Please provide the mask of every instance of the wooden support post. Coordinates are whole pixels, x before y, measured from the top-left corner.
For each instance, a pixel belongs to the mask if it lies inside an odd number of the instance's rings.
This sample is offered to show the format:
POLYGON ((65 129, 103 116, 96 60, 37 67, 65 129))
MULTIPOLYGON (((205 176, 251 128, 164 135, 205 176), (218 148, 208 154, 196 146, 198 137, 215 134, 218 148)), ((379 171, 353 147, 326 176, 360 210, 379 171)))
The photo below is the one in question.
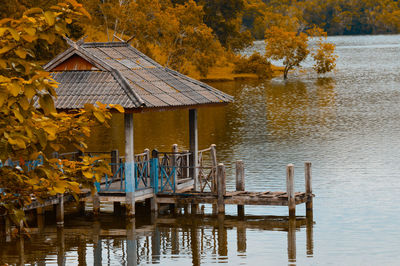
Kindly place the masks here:
POLYGON ((172 160, 172 167, 175 167, 175 175, 173 177, 173 182, 172 180, 174 187, 174 191, 178 190, 177 189, 178 183, 177 176, 177 172, 176 172, 178 169, 177 162, 178 154, 177 156, 178 150, 178 146, 177 144, 173 144, 172 147, 172 153, 173 151, 172 160))
POLYGON ((217 201, 218 209, 218 213, 225 213, 225 208, 224 197, 226 193, 226 183, 225 185, 226 179, 226 175, 225 168, 224 164, 220 163, 217 167, 217 194, 218 198, 217 201))
POLYGON ((287 245, 288 251, 288 262, 291 263, 295 263, 296 261, 296 219, 293 215, 292 217, 289 217, 288 236, 287 234, 288 247, 287 245))
POLYGON ((45 210, 44 207, 40 207, 36 208, 36 214, 39 215, 44 215, 45 214, 45 210))
POLYGON ((158 171, 159 173, 158 164, 158 152, 157 150, 153 150, 151 154, 152 159, 151 162, 150 166, 151 170, 151 176, 152 180, 151 182, 153 186, 153 197, 150 199, 151 209, 152 212, 158 212, 159 208, 159 206, 157 202, 157 196, 159 185, 159 180, 158 171))
POLYGON ((24 237, 22 236, 20 236, 19 240, 18 244, 19 242, 19 265, 25 265, 25 260, 24 243, 24 237))
POLYGON ((294 216, 296 215, 295 210, 296 208, 294 190, 294 166, 293 164, 289 164, 288 166, 287 164, 286 174, 286 178, 287 192, 288 200, 289 216, 294 216))
POLYGON ((120 215, 121 213, 122 208, 121 206, 121 202, 114 202, 113 205, 113 211, 115 215, 120 215))
POLYGON ((306 238, 307 254, 308 256, 312 256, 313 254, 313 226, 314 222, 313 219, 313 215, 312 211, 307 211, 306 222, 306 238))
POLYGON ((161 249, 161 236, 158 227, 155 227, 155 229, 151 238, 151 242, 152 258, 152 262, 155 263, 160 261, 161 249))
POLYGON ((311 166, 311 162, 306 162, 305 165, 305 191, 307 196, 306 209, 307 211, 311 210, 312 212, 313 206, 312 187, 312 181, 311 166))
POLYGON ((192 265, 201 265, 201 257, 199 249, 199 240, 198 231, 195 224, 191 226, 190 231, 190 242, 192 257, 192 265))
POLYGON ((61 194, 59 195, 58 196, 58 203, 56 207, 56 216, 57 226, 58 226, 62 227, 64 224, 64 198, 62 194, 61 194))
POLYGON ((85 212, 86 202, 84 201, 80 201, 77 205, 77 212, 81 215, 83 215, 85 212))
POLYGON ((11 225, 10 218, 7 216, 5 216, 5 230, 6 238, 6 242, 10 242, 11 240, 11 234, 12 230, 11 229, 11 225))
POLYGON ((92 265, 102 265, 102 242, 100 234, 101 230, 101 226, 100 222, 96 220, 93 224, 93 241, 94 243, 93 248, 94 264, 92 265))
POLYGON ((137 265, 137 245, 136 236, 135 219, 133 218, 134 219, 129 219, 126 229, 127 239, 127 244, 126 248, 127 248, 126 252, 127 256, 127 265, 130 266, 137 265))
POLYGON ((37 225, 39 232, 43 232, 45 225, 45 215, 43 214, 37 214, 36 218, 37 224, 37 225))
MULTIPOLYGON (((215 194, 217 194, 217 167, 218 163, 217 162, 216 149, 216 145, 214 144, 212 144, 210 154, 211 152, 211 158, 213 170, 211 188, 211 192, 215 194)), ((217 206, 218 205, 214 204, 212 206, 212 213, 215 214, 217 213, 217 206)))
POLYGON ((58 228, 57 229, 57 264, 60 265, 65 265, 66 260, 65 255, 65 239, 64 228, 60 227, 58 228))
POLYGON ((93 194, 92 199, 93 210, 93 214, 96 216, 100 214, 100 206, 101 208, 100 198, 98 194, 97 189, 96 192, 93 194))
POLYGON ((79 236, 79 240, 77 249, 78 257, 78 265, 87 265, 86 258, 86 244, 85 237, 80 235, 79 236))
POLYGON ((191 155, 190 166, 190 176, 194 178, 194 190, 199 192, 200 188, 200 183, 198 179, 198 167, 197 169, 198 163, 198 138, 197 117, 197 109, 190 109, 189 112, 189 143, 191 155))
POLYGON ((172 228, 171 237, 171 254, 176 255, 180 254, 179 253, 179 232, 177 228, 172 228))
POLYGON ((218 214, 218 255, 221 256, 227 256, 228 252, 227 243, 227 230, 224 225, 225 221, 225 216, 222 214, 218 214))
POLYGON ((135 216, 135 185, 134 152, 134 135, 133 114, 131 113, 124 113, 125 131, 125 167, 126 189, 126 210, 128 216, 135 216))
POLYGON ((237 251, 240 253, 245 253, 246 251, 247 246, 246 245, 246 227, 242 224, 238 224, 237 227, 237 251))
MULTIPOLYGON (((236 191, 245 191, 245 181, 244 168, 244 164, 242 160, 238 160, 237 162, 236 160, 236 191)), ((237 209, 238 215, 239 216, 243 217, 245 214, 245 210, 243 205, 237 205, 237 209)))

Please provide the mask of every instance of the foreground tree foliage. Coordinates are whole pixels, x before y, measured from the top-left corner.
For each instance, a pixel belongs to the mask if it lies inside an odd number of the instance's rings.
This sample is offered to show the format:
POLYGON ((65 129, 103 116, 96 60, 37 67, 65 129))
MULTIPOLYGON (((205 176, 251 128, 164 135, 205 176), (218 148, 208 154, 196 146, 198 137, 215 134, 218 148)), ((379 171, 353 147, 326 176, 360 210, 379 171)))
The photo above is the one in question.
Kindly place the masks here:
MULTIPOLYGON (((58 113, 55 109, 53 99, 56 95, 55 90, 57 85, 48 73, 44 71, 38 62, 36 51, 38 44, 46 46, 51 45, 68 32, 67 27, 75 20, 83 15, 89 16, 85 9, 74 0, 67 0, 67 3, 60 3, 45 11, 39 8, 26 10, 20 18, 3 18, 0 22, 0 156, 2 167, 0 167, 0 214, 9 214, 13 221, 18 225, 24 216, 23 208, 31 203, 33 199, 40 201, 60 193, 71 193, 76 196, 83 187, 94 189, 94 181, 99 180, 104 173, 109 173, 109 168, 101 158, 82 156, 80 162, 52 158, 47 155, 52 151, 60 151, 65 149, 62 143, 67 143, 82 151, 86 148, 85 140, 90 136, 90 127, 97 123, 106 123, 111 116, 105 105, 98 103, 98 107, 87 104, 84 109, 69 113, 58 113), (28 162, 40 158, 41 163, 33 168, 28 162)), ((119 106, 111 106, 118 109, 122 111, 119 106)))

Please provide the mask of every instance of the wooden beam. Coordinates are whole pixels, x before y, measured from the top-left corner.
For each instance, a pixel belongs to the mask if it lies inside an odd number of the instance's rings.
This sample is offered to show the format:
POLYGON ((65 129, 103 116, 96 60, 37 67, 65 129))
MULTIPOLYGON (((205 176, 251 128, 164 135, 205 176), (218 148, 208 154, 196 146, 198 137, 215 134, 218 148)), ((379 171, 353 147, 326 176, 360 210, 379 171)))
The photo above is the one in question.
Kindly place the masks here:
POLYGON ((135 194, 134 159, 134 134, 133 113, 124 113, 125 131, 125 167, 126 189, 126 208, 128 216, 135 216, 135 194))

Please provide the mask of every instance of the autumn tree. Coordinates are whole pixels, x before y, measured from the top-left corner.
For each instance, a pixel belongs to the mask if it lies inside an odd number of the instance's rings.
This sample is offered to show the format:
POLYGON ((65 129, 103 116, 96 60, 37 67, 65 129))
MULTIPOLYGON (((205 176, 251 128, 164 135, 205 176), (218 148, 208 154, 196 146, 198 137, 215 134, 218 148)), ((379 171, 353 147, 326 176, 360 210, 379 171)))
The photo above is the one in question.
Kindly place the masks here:
POLYGON ((207 73, 209 68, 214 65, 218 57, 223 53, 223 49, 213 33, 212 29, 203 23, 204 12, 201 6, 197 5, 193 0, 185 1, 181 4, 177 3, 173 5, 170 1, 154 0, 139 0, 135 1, 126 1, 122 3, 115 1, 106 2, 100 6, 104 13, 104 17, 109 21, 109 25, 121 36, 120 34, 133 37, 130 42, 133 46, 165 66, 187 74, 189 68, 194 68, 204 77, 207 73))
POLYGON ((60 3, 45 11, 40 8, 33 8, 25 11, 20 18, 5 18, 0 21, 0 165, 0 214, 8 214, 17 225, 24 216, 23 208, 31 203, 33 198, 41 202, 50 196, 66 192, 76 195, 82 186, 94 189, 93 182, 100 179, 102 174, 109 173, 108 166, 101 159, 94 157, 82 156, 80 162, 51 158, 48 153, 52 151, 62 151, 66 143, 84 152, 86 146, 86 140, 90 135, 90 127, 96 123, 105 123, 111 116, 105 105, 98 103, 98 107, 87 104, 84 109, 70 113, 56 112, 54 105, 53 98, 57 97, 55 90, 57 84, 48 73, 43 70, 39 62, 35 50, 38 44, 51 45, 58 39, 68 32, 67 26, 83 15, 89 16, 85 9, 74 0, 67 0, 67 3, 60 3), (38 160, 38 164, 33 165, 28 162, 38 160))
POLYGON ((304 33, 297 34, 296 32, 290 32, 278 27, 274 26, 266 31, 265 36, 266 48, 266 52, 265 56, 272 60, 283 60, 284 70, 284 79, 287 79, 288 73, 291 70, 296 67, 299 67, 301 62, 305 60, 309 53, 308 44, 308 36, 304 33))
POLYGON ((310 53, 315 61, 314 68, 318 74, 325 73, 331 71, 335 68, 336 55, 334 54, 335 50, 335 46, 333 44, 326 42, 327 35, 322 29, 314 27, 305 32, 301 32, 299 33, 285 30, 285 29, 274 26, 267 30, 265 34, 266 52, 265 56, 271 60, 282 60, 284 67, 283 79, 287 79, 289 71, 300 66, 310 53), (317 39, 317 44, 315 48, 310 48, 308 44, 310 37, 317 39))

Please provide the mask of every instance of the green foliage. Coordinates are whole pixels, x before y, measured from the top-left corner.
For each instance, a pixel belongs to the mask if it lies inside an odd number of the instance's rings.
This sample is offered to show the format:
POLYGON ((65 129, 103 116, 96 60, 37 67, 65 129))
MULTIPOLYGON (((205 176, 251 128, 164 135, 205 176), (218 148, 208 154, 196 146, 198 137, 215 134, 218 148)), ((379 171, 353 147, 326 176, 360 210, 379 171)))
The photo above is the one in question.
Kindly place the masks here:
POLYGON ((86 147, 86 138, 90 136, 90 127, 98 123, 103 123, 112 116, 103 104, 97 102, 97 107, 87 104, 84 109, 69 113, 57 113, 54 106, 53 98, 57 96, 55 92, 57 84, 48 73, 43 70, 37 59, 36 47, 40 44, 51 45, 67 33, 67 25, 84 15, 90 16, 83 7, 74 0, 67 0, 67 3, 60 3, 45 11, 40 8, 33 8, 25 11, 20 18, 5 18, 0 21, 0 157, 3 164, 8 160, 19 161, 21 165, 20 169, 10 166, 4 166, 0 168, 0 188, 4 189, 0 196, 0 213, 10 213, 17 225, 22 218, 22 209, 35 199, 42 201, 50 196, 66 192, 77 194, 82 186, 93 189, 93 182, 100 179, 101 174, 109 172, 108 167, 101 158, 90 158, 83 155, 81 163, 66 160, 50 159, 44 151, 49 150, 58 151, 64 149, 63 143, 67 143, 83 151, 86 147), (24 163, 29 160, 36 160, 40 155, 43 159, 43 164, 30 171, 24 163))
POLYGON ((264 79, 266 79, 272 77, 272 73, 271 64, 266 58, 257 52, 254 52, 250 57, 240 56, 236 59, 234 69, 234 73, 252 73, 256 74, 259 78, 264 79))

